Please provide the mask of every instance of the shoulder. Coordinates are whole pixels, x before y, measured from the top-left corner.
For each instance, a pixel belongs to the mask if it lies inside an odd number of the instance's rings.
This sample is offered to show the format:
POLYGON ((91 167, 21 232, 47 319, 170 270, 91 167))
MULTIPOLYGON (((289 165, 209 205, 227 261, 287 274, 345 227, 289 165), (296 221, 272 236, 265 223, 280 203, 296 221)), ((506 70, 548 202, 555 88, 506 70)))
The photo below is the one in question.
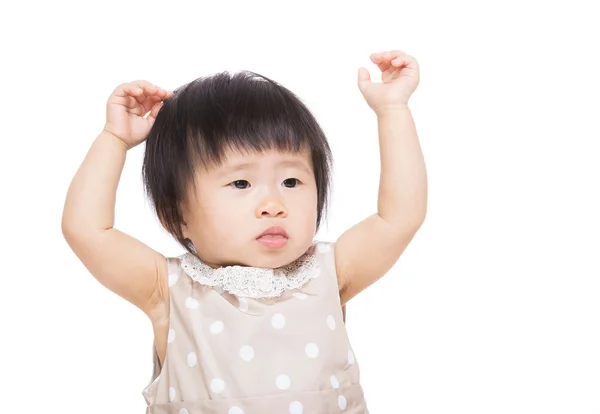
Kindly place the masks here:
POLYGON ((184 255, 174 256, 161 256, 159 267, 160 268, 156 291, 154 295, 153 304, 153 312, 149 315, 153 325, 162 325, 169 319, 170 307, 170 300, 171 290, 181 277, 181 262, 184 255))
POLYGON ((336 269, 335 252, 336 243, 328 241, 315 241, 308 251, 307 253, 313 256, 319 267, 324 271, 332 275, 336 280, 337 283, 338 281, 337 273, 336 269))
POLYGON ((322 255, 327 253, 333 250, 335 244, 334 242, 326 241, 314 240, 312 244, 309 248, 307 252, 307 253, 315 255, 322 255))
POLYGON ((339 273, 337 270, 336 259, 335 254, 336 242, 326 241, 315 241, 308 252, 316 257, 321 266, 325 268, 335 281, 340 302, 342 306, 343 319, 346 320, 346 309, 342 301, 345 293, 344 291, 344 287, 341 283, 339 273))
POLYGON ((315 241, 311 248, 310 252, 315 255, 323 266, 334 276, 337 283, 340 296, 343 297, 346 287, 340 275, 339 268, 339 261, 336 255, 336 251, 337 243, 329 241, 315 241))
POLYGON ((307 250, 307 254, 315 257, 319 261, 323 264, 324 263, 333 264, 334 268, 336 264, 330 260, 334 258, 334 253, 335 243, 326 241, 314 241, 310 248, 307 250))

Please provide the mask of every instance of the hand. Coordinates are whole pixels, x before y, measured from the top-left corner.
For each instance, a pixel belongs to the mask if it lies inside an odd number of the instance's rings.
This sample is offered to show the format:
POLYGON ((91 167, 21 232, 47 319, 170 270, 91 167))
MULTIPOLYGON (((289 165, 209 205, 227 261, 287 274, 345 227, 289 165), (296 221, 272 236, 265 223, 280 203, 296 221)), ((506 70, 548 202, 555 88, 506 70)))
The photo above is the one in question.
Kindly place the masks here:
POLYGON ((146 139, 160 109, 163 105, 163 101, 171 97, 174 92, 165 90, 144 80, 140 80, 119 85, 112 93, 107 101, 105 130, 125 143, 129 150, 146 139), (147 117, 143 116, 149 113, 147 117))
POLYGON ((375 53, 370 56, 372 62, 376 64, 382 72, 382 83, 375 83, 371 82, 370 75, 367 69, 359 67, 358 85, 361 92, 370 107, 378 114, 389 108, 406 106, 410 97, 417 87, 420 79, 419 67, 415 58, 399 50, 395 50, 379 53, 375 53))

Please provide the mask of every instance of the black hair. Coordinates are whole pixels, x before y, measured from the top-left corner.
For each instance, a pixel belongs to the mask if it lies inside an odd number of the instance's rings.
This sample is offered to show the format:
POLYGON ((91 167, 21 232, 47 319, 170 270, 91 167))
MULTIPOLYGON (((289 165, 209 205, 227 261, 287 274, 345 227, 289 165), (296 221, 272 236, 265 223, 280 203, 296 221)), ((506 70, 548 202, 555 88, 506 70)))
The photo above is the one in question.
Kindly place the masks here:
POLYGON ((314 116, 300 99, 288 89, 271 79, 250 71, 241 71, 234 74, 223 72, 197 79, 174 90, 173 96, 165 100, 147 137, 142 170, 144 188, 154 210, 163 226, 189 253, 196 254, 192 242, 184 237, 182 228, 183 220, 181 205, 188 196, 187 192, 198 167, 219 164, 228 148, 250 151, 278 150, 296 152, 306 148, 310 150, 318 194, 317 211, 317 229, 321 224, 329 200, 332 160, 331 151, 324 133, 314 116))

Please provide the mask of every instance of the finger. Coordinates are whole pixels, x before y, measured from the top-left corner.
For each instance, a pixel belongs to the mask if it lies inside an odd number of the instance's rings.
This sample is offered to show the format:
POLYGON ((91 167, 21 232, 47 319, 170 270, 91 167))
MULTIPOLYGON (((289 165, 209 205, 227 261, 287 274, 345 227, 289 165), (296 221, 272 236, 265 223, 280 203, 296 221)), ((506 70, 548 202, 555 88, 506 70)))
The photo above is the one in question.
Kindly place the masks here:
POLYGON ((385 51, 383 52, 373 53, 371 56, 371 60, 375 63, 382 72, 386 71, 392 66, 391 62, 394 58, 391 51, 385 51))
POLYGON ((155 95, 149 95, 151 96, 147 96, 142 105, 144 109, 144 114, 148 113, 154 106, 157 103, 162 101, 162 97, 155 95))
POLYGON ((144 92, 144 87, 151 85, 148 81, 141 80, 125 83, 118 86, 113 93, 115 96, 124 97, 129 95, 132 96, 138 96, 144 92))
POLYGON ((389 52, 389 55, 391 60, 391 64, 396 67, 400 67, 405 66, 412 62, 413 61, 412 57, 403 51, 401 50, 394 50, 389 52))
POLYGON ((152 90, 156 88, 157 88, 157 86, 150 82, 145 80, 136 80, 129 83, 145 90, 152 90))
POLYGON ((418 63, 416 59, 412 56, 407 54, 404 54, 403 56, 397 57, 391 62, 394 67, 398 68, 409 67, 414 69, 418 69, 418 63))
POLYGON ((406 55, 406 53, 404 51, 400 50, 391 50, 393 51, 388 51, 387 53, 390 59, 393 59, 397 57, 401 57, 406 55))
POLYGON ((373 56, 372 54, 371 59, 375 65, 377 65, 382 72, 386 71, 390 67, 390 63, 388 61, 384 60, 383 56, 373 56))
POLYGON ((143 110, 143 115, 146 115, 153 107, 157 103, 167 99, 167 91, 164 91, 164 93, 150 94, 148 95, 144 94, 135 97, 139 105, 143 110))
POLYGON ((412 56, 407 54, 403 51, 399 50, 390 51, 373 54, 371 60, 378 66, 383 73, 390 70, 393 71, 398 69, 402 69, 406 67, 417 66, 416 61, 412 56))
POLYGON ((406 59, 400 57, 394 58, 391 62, 392 66, 399 67, 400 67, 407 64, 406 59))
POLYGON ((127 84, 123 84, 118 86, 110 97, 108 101, 109 104, 115 104, 123 106, 133 113, 139 115, 139 113, 142 109, 138 100, 138 99, 143 98, 143 90, 139 89, 132 85, 127 84))
POLYGON ((384 62, 389 64, 397 58, 401 58, 408 55, 404 51, 400 50, 393 50, 389 51, 374 53, 371 56, 372 59, 376 64, 384 62))
POLYGON ((142 80, 132 82, 142 89, 149 95, 156 95, 161 97, 165 99, 168 97, 172 96, 173 93, 150 82, 142 80))
POLYGON ((156 85, 149 83, 141 85, 144 92, 142 95, 135 96, 137 100, 141 105, 144 105, 146 112, 158 101, 165 100, 174 94, 156 85), (148 97, 152 97, 152 101, 149 107, 146 104, 148 97))
POLYGON ((149 84, 143 87, 143 88, 145 92, 149 95, 155 95, 161 97, 162 99, 166 99, 171 96, 172 96, 173 93, 169 91, 154 84, 149 84))
POLYGON ((148 112, 157 101, 171 97, 173 93, 144 80, 138 80, 119 85, 113 93, 113 96, 110 100, 114 103, 121 105, 127 108, 129 112, 136 115, 143 116, 148 112), (149 97, 153 97, 152 99, 148 100, 149 97))
POLYGON ((162 101, 158 101, 152 108, 146 119, 150 120, 150 125, 152 125, 156 119, 158 113, 164 104, 164 102, 162 101))
POLYGON ((155 85, 147 81, 142 80, 131 82, 137 87, 136 91, 140 89, 142 90, 142 94, 136 94, 135 97, 139 104, 143 106, 148 96, 151 96, 156 94, 159 88, 155 85))
POLYGON ((369 71, 366 68, 360 67, 358 71, 358 87, 362 92, 364 88, 367 84, 371 83, 371 79, 369 71))
POLYGON ((115 96, 121 96, 130 95, 135 97, 139 103, 143 103, 145 99, 145 95, 147 96, 152 95, 156 95, 160 96, 164 98, 168 96, 168 92, 164 89, 145 80, 138 80, 120 85, 115 92, 115 96))
POLYGON ((384 55, 387 52, 376 52, 371 54, 371 57, 377 59, 375 60, 380 61, 382 60, 384 55))
POLYGON ((377 65, 383 61, 383 57, 382 53, 374 53, 370 55, 370 57, 371 61, 375 63, 377 65))

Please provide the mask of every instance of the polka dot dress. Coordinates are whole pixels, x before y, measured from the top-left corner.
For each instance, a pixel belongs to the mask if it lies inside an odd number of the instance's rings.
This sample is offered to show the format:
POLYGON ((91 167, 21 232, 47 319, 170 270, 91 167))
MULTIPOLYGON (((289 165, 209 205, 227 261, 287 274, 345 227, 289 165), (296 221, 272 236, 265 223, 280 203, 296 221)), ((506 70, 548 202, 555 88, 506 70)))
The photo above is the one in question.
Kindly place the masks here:
POLYGON ((315 243, 304 257, 308 274, 300 287, 285 291, 277 297, 247 297, 230 293, 226 286, 212 286, 198 282, 182 265, 182 257, 168 259, 171 305, 166 354, 163 366, 156 369, 161 372, 143 391, 148 407, 147 414, 197 414, 210 413, 237 414, 264 414, 268 413, 313 414, 328 413, 368 414, 359 378, 359 369, 345 329, 340 303, 332 243, 315 243))

